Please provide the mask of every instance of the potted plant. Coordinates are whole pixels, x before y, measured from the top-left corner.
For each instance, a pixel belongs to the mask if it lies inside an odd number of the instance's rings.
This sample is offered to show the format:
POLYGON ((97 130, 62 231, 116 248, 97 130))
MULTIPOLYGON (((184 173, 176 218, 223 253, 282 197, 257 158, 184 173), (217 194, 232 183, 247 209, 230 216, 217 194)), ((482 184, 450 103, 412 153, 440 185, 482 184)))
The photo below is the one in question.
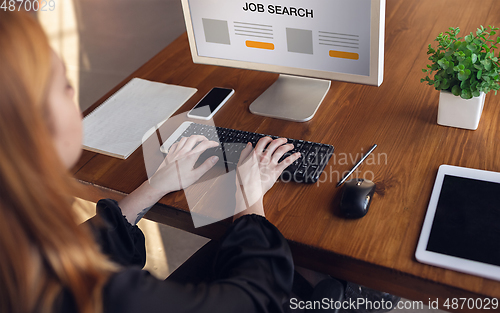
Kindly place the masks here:
POLYGON ((460 28, 450 28, 445 34, 441 33, 435 40, 439 43, 435 50, 429 43, 427 55, 428 53, 431 64, 421 71, 428 74, 421 81, 433 86, 440 91, 438 114, 438 124, 474 130, 477 129, 483 108, 486 94, 492 90, 496 93, 500 88, 500 66, 499 59, 495 54, 495 50, 500 42, 500 37, 493 39, 499 29, 491 26, 487 30, 482 26, 477 29, 475 36, 472 32, 464 37, 457 37, 460 32, 460 28))

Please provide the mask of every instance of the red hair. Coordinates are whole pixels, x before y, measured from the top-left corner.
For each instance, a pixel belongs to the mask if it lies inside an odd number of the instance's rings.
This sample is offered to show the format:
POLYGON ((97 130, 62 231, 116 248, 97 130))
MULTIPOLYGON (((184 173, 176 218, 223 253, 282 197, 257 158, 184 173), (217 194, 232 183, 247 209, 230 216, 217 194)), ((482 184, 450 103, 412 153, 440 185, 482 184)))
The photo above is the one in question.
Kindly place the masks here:
POLYGON ((48 109, 47 96, 52 76, 52 52, 46 36, 37 21, 26 13, 18 12, 5 12, 0 9, 0 291, 0 311, 16 313, 39 312, 53 312, 56 298, 65 290, 71 294, 79 313, 102 312, 102 289, 114 267, 100 251, 87 229, 78 226, 72 208, 73 199, 72 195, 78 186, 58 157, 50 134, 50 113, 48 109))

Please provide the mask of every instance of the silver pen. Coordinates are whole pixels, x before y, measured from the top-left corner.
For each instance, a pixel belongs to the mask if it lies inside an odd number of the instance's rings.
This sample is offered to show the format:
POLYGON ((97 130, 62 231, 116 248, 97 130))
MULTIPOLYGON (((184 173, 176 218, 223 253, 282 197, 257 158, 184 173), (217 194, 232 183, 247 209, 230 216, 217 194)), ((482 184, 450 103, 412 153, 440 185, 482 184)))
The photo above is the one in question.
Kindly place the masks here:
POLYGON ((344 183, 345 181, 361 164, 371 153, 377 146, 377 144, 374 144, 372 147, 354 166, 342 179, 336 186, 337 187, 338 187, 344 183))

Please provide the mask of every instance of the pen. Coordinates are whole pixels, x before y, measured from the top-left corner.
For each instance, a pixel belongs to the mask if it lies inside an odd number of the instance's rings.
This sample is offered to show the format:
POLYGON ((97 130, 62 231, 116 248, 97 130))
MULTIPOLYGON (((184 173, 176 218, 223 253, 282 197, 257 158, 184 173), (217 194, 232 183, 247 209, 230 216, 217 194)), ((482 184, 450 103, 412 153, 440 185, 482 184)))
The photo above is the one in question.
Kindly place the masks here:
POLYGON ((353 168, 348 172, 336 186, 337 187, 338 187, 344 183, 345 181, 357 168, 370 154, 377 146, 377 144, 374 144, 370 150, 355 164, 353 168))

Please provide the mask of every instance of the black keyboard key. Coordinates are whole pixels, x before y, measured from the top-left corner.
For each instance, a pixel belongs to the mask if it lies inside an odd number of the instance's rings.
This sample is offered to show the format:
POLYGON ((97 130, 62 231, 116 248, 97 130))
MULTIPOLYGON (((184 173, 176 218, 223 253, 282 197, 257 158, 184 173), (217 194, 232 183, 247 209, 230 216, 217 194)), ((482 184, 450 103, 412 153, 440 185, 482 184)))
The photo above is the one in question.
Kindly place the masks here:
POLYGON ((299 167, 299 165, 296 165, 293 163, 285 169, 280 177, 281 177, 281 180, 285 182, 295 181, 294 176, 296 172, 299 167))
POLYGON ((295 171, 295 172, 293 175, 293 180, 296 182, 300 183, 304 183, 306 182, 305 175, 307 168, 306 166, 302 165, 295 171))
POLYGON ((280 176, 280 180, 284 182, 289 182, 294 181, 293 175, 294 173, 294 171, 290 170, 288 168, 284 170, 280 176))
POLYGON ((313 143, 313 144, 310 149, 307 156, 306 161, 309 165, 318 165, 321 163, 318 157, 320 146, 319 144, 313 143))
POLYGON ((333 153, 333 146, 331 149, 327 149, 326 151, 320 149, 320 151, 317 155, 318 164, 321 165, 325 166, 327 164, 333 153))
POLYGON ((307 141, 304 143, 304 147, 310 149, 314 144, 313 142, 307 141))
POLYGON ((305 182, 310 183, 315 182, 318 180, 320 172, 318 175, 318 166, 316 165, 310 165, 305 172, 304 176, 305 178, 305 182))
POLYGON ((295 172, 295 174, 303 176, 304 175, 307 168, 305 165, 301 165, 295 172))

